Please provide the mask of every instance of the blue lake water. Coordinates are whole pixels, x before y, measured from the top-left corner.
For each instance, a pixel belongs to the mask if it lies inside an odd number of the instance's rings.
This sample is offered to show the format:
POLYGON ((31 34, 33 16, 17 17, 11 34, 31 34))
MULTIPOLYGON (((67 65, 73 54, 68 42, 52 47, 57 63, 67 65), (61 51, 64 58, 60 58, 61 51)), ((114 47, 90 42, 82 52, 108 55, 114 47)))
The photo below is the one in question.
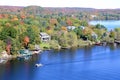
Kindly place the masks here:
POLYGON ((89 24, 93 25, 100 24, 105 26, 108 30, 109 31, 114 29, 115 28, 120 27, 120 20, 110 20, 106 21, 102 20, 103 21, 90 21, 89 24))
POLYGON ((56 51, 51 50, 49 51, 43 51, 42 54, 34 55, 32 56, 28 59, 19 59, 21 58, 11 60, 4 64, 0 64, 0 80, 120 80, 120 46, 115 47, 111 46, 90 46, 92 47, 87 47, 75 49, 71 49, 56 51), (35 67, 36 62, 37 63, 41 63, 44 65, 41 67, 35 67))

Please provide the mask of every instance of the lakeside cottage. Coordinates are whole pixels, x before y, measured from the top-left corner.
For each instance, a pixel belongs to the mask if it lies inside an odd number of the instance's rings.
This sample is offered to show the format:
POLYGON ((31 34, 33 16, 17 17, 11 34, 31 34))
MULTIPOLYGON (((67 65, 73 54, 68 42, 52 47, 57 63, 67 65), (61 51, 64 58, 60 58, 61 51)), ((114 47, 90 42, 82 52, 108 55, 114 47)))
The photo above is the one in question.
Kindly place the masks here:
POLYGON ((51 39, 50 35, 46 34, 48 33, 42 32, 40 34, 41 41, 44 42, 50 41, 51 39))

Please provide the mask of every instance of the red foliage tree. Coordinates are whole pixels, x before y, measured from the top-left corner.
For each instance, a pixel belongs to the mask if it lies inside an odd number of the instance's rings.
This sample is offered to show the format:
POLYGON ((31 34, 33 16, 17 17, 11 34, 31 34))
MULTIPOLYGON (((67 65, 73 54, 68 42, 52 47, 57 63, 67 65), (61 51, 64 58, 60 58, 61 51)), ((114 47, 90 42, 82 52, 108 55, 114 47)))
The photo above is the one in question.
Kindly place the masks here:
POLYGON ((66 22, 68 24, 66 25, 72 26, 72 21, 68 18, 66 22))
POLYGON ((8 55, 10 55, 11 44, 7 44, 6 49, 8 55))
POLYGON ((7 52, 8 55, 10 55, 11 47, 11 40, 9 39, 8 38, 6 44, 7 44, 5 48, 7 52))

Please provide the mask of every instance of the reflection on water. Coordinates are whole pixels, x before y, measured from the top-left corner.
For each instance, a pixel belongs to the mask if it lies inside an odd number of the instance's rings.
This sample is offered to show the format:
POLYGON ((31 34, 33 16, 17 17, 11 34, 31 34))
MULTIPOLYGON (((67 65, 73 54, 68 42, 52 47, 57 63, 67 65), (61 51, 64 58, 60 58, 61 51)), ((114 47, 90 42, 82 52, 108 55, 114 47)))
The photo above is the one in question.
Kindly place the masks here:
POLYGON ((0 65, 0 80, 31 80, 28 78, 30 78, 34 75, 34 71, 32 71, 32 67, 34 67, 34 65, 39 58, 38 55, 35 55, 31 56, 27 56, 15 59, 7 61, 7 63, 3 65, 4 64, 0 65))
POLYGON ((25 60, 31 60, 29 59, 33 56, 22 56, 24 57, 19 57, 16 59, 21 60, 27 61, 25 60))
POLYGON ((85 47, 84 50, 84 57, 86 58, 90 58, 92 54, 92 49, 91 48, 93 47, 85 47))
POLYGON ((120 47, 118 46, 111 48, 111 46, 92 46, 90 47, 86 47, 77 49, 77 48, 68 49, 64 50, 56 51, 53 50, 47 51, 42 52, 42 54, 30 56, 22 58, 18 58, 16 59, 10 60, 5 64, 0 64, 0 80, 120 80, 119 75, 120 77, 120 71, 119 73, 120 67, 120 63, 119 65, 120 60, 120 56, 119 51, 120 53, 120 47), (37 63, 41 63, 44 65, 41 67, 35 67, 36 62, 37 63))

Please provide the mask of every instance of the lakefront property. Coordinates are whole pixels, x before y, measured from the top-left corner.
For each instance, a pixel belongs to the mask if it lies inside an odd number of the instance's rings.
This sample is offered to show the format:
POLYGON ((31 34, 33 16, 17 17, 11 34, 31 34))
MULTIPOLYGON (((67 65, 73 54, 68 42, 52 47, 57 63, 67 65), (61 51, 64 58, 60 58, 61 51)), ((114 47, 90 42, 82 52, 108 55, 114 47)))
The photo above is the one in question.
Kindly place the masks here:
POLYGON ((120 56, 119 54, 120 50, 120 20, 119 22, 120 17, 119 13, 120 13, 119 9, 103 9, 81 8, 53 8, 49 7, 31 6, 24 7, 14 6, 0 6, 0 80, 98 80, 96 79, 103 80, 120 80, 119 76, 120 64, 119 66, 120 56))

